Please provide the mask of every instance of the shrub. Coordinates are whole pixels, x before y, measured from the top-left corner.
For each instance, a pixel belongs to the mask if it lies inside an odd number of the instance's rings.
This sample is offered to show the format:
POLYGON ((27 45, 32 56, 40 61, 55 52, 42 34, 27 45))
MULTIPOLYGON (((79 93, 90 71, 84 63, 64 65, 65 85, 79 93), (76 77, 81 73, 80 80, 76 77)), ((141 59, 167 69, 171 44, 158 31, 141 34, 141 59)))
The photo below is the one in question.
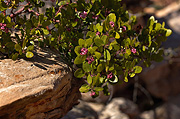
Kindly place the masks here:
POLYGON ((157 22, 153 16, 147 21, 147 26, 143 28, 141 25, 136 25, 136 16, 129 15, 125 8, 121 3, 121 0, 78 0, 74 2, 70 0, 56 1, 56 5, 46 9, 45 13, 41 14, 38 12, 40 8, 44 7, 45 3, 40 0, 1 0, 0 5, 0 11, 3 11, 0 15, 0 53, 7 57, 15 60, 18 58, 25 57, 29 58, 33 57, 34 47, 37 43, 39 47, 46 47, 57 50, 62 57, 73 70, 75 78, 80 78, 88 82, 80 88, 80 92, 87 92, 91 91, 91 96, 94 97, 98 96, 99 91, 103 91, 105 95, 109 95, 108 88, 108 84, 113 84, 123 82, 123 81, 128 82, 128 78, 134 76, 142 71, 141 65, 144 64, 149 67, 152 61, 160 61, 164 58, 162 57, 163 51, 160 47, 162 42, 165 41, 172 31, 169 29, 164 28, 165 24, 164 22, 161 24, 157 22), (11 14, 6 14, 7 9, 11 10, 11 14), (20 5, 20 3, 24 3, 24 5, 20 5), (121 78, 125 80, 120 80, 121 78))

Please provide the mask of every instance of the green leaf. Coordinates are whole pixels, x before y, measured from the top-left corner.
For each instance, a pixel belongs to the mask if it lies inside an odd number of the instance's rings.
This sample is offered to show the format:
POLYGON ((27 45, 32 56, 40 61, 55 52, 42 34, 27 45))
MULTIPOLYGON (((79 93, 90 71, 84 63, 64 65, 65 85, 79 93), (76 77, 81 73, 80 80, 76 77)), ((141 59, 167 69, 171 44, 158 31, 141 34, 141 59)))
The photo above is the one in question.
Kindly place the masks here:
POLYGON ((155 21, 154 15, 153 17, 152 15, 149 19, 153 21, 155 21))
POLYGON ((27 52, 26 55, 27 58, 31 58, 35 55, 31 52, 27 52))
POLYGON ((75 64, 79 64, 83 63, 84 60, 85 62, 86 56, 79 55, 75 58, 74 63, 75 64))
POLYGON ((104 87, 103 85, 103 90, 104 88, 103 92, 106 96, 110 95, 108 85, 107 83, 104 87))
POLYGON ((109 71, 113 71, 114 69, 114 65, 110 67, 109 70, 109 71))
POLYGON ((135 66, 133 69, 136 71, 133 73, 141 73, 142 69, 142 67, 140 66, 135 66))
POLYGON ((126 49, 126 54, 128 54, 128 57, 131 53, 131 50, 130 49, 126 49))
POLYGON ((130 78, 131 77, 134 77, 135 75, 135 73, 129 73, 130 78))
POLYGON ((126 76, 124 79, 125 82, 128 82, 128 78, 126 76))
POLYGON ((95 55, 97 59, 100 59, 101 57, 101 53, 99 52, 95 52, 95 55))
POLYGON ((116 15, 114 13, 110 13, 108 16, 110 21, 116 22, 116 15))
POLYGON ((74 51, 78 56, 80 54, 81 46, 76 46, 74 50, 74 51))
POLYGON ((90 47, 88 48, 88 52, 92 53, 90 54, 94 54, 94 52, 99 48, 96 46, 92 47, 90 47))
POLYGON ((86 72, 90 72, 92 70, 91 66, 88 62, 84 62, 86 63, 83 63, 83 70, 86 72))
POLYGON ((86 37, 91 36, 89 37, 94 38, 96 35, 97 34, 91 31, 88 31, 86 35, 86 37))
POLYGON ((116 31, 115 39, 119 39, 120 37, 119 33, 117 32, 116 31))
POLYGON ((109 62, 111 59, 111 55, 109 51, 107 50, 105 50, 104 53, 104 58, 108 60, 109 62))
POLYGON ((107 41, 107 35, 103 35, 101 38, 101 40, 102 40, 105 45, 107 41))
POLYGON ((101 64, 99 64, 97 68, 97 71, 100 72, 104 69, 103 65, 101 64))
POLYGON ((92 42, 92 38, 88 38, 90 39, 86 39, 85 43, 85 47, 87 47, 91 46, 92 42))
POLYGON ((48 27, 51 23, 51 21, 49 20, 45 21, 42 23, 42 25, 45 29, 47 25, 48 27))
POLYGON ((90 85, 92 82, 92 78, 90 74, 89 74, 87 78, 87 81, 90 85))
POLYGON ((22 50, 21 46, 19 44, 15 44, 15 50, 19 52, 21 50, 22 50))
POLYGON ((19 54, 17 53, 16 53, 12 56, 12 60, 16 60, 18 58, 19 54))
POLYGON ((97 91, 103 91, 103 88, 101 87, 95 87, 94 90, 97 91))
POLYGON ((148 47, 150 47, 152 43, 151 38, 150 34, 149 36, 148 34, 148 39, 149 43, 148 47))
POLYGON ((78 78, 82 78, 85 74, 83 70, 80 68, 78 69, 74 72, 74 76, 78 78))
POLYGON ((85 93, 89 91, 90 89, 89 85, 87 84, 85 84, 81 86, 79 90, 80 92, 85 93))
POLYGON ((34 45, 35 44, 34 41, 30 41, 30 44, 34 45))
POLYGON ((22 49, 23 48, 24 49, 25 48, 28 41, 28 39, 26 37, 23 41, 22 49))
POLYGON ((8 15, 6 18, 7 19, 9 23, 11 23, 11 19, 8 15))
POLYGON ((73 22, 71 23, 73 28, 74 27, 77 25, 77 22, 73 22))
POLYGON ((96 37, 94 40, 94 41, 97 46, 101 46, 105 44, 104 43, 99 37, 96 37))
POLYGON ((107 80, 111 83, 117 83, 118 81, 119 80, 117 76, 115 74, 114 78, 107 80))
POLYGON ((155 30, 159 30, 161 28, 161 24, 160 23, 156 23, 155 26, 155 30))
POLYGON ((85 44, 85 40, 81 39, 79 39, 78 42, 80 46, 84 46, 85 44))
POLYGON ((143 45, 142 50, 145 51, 146 49, 145 45, 144 47, 143 45))
POLYGON ((162 23, 162 28, 166 27, 165 26, 165 22, 162 23))
POLYGON ((170 36, 172 34, 172 30, 168 29, 166 31, 166 37, 170 36))
POLYGON ((102 27, 99 23, 97 24, 96 25, 96 29, 100 32, 104 31, 103 30, 103 25, 102 27))
POLYGON ((33 51, 34 49, 34 45, 30 45, 29 47, 28 45, 27 51, 33 51))
POLYGON ((47 35, 49 34, 49 31, 47 29, 41 28, 42 29, 44 34, 47 35))

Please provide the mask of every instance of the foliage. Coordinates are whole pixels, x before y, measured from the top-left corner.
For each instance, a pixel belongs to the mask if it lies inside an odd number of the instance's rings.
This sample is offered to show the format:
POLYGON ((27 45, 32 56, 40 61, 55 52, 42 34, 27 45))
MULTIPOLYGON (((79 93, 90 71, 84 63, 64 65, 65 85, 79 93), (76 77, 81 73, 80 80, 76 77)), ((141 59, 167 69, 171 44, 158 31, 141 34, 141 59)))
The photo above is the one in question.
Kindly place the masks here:
POLYGON ((126 83, 129 79, 142 71, 142 63, 149 67, 151 61, 160 61, 163 59, 162 55, 163 51, 160 47, 162 42, 166 40, 169 35, 173 32, 169 29, 164 28, 165 23, 161 24, 156 21, 153 16, 149 19, 146 27, 142 28, 142 25, 136 25, 136 16, 130 16, 128 12, 121 3, 121 0, 79 0, 75 2, 70 2, 72 0, 56 1, 56 5, 46 9, 45 13, 39 13, 38 10, 46 4, 40 0, 16 0, 8 1, 1 0, 0 3, 0 22, 0 53, 7 57, 15 60, 18 58, 25 57, 29 58, 33 57, 34 46, 36 43, 41 47, 48 47, 57 50, 73 70, 75 77, 84 79, 88 82, 80 88, 80 92, 87 92, 91 91, 91 96, 94 97, 98 96, 99 91, 103 91, 105 95, 108 95, 108 84, 113 84, 121 82, 123 78, 126 83), (6 14, 7 9, 11 9, 11 15, 6 14), (20 3, 26 4, 20 6, 20 3))

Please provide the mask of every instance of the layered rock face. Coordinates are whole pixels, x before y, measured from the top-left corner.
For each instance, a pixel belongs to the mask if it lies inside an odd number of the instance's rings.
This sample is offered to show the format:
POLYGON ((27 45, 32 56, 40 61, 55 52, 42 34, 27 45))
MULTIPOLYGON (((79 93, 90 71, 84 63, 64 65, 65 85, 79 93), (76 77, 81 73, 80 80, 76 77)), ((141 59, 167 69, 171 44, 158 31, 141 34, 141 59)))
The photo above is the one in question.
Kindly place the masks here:
POLYGON ((54 55, 53 53, 45 51, 38 51, 38 53, 29 61, 22 59, 15 61, 8 59, 0 60, 0 119, 57 119, 64 116, 74 105, 78 103, 78 100, 81 96, 79 91, 80 83, 78 80, 74 80, 71 72, 67 65, 63 63, 61 59, 54 55))

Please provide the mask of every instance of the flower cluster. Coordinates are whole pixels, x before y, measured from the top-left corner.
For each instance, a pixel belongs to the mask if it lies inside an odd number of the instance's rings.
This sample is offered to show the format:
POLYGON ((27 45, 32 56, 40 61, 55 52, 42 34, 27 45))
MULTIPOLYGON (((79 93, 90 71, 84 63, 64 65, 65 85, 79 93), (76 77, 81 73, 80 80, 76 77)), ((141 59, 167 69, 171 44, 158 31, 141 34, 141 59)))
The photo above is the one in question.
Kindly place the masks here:
POLYGON ((93 15, 92 18, 97 20, 99 17, 99 15, 93 15))
POLYGON ((95 94, 95 92, 93 91, 91 91, 90 96, 94 96, 95 94))
POLYGON ((109 79, 111 79, 113 76, 112 72, 108 74, 107 77, 109 79))
POLYGON ((111 27, 114 27, 115 25, 113 21, 110 21, 109 23, 111 27))
POLYGON ((100 35, 100 34, 99 30, 97 33, 96 31, 96 35, 100 35))
POLYGON ((131 52, 135 54, 137 52, 135 48, 133 48, 132 47, 131 52))
POLYGON ((94 58, 92 57, 87 57, 86 60, 88 60, 88 64, 91 64, 94 60, 94 58))
POLYGON ((82 48, 81 51, 80 55, 86 55, 88 51, 88 49, 84 48, 82 48))
POLYGON ((8 27, 7 29, 6 24, 0 23, 0 29, 6 32, 7 34, 8 32, 8 27))
POLYGON ((126 30, 126 26, 122 26, 122 31, 125 32, 126 30))
POLYGON ((83 12, 79 14, 79 17, 85 19, 87 16, 87 12, 83 11, 83 12))

